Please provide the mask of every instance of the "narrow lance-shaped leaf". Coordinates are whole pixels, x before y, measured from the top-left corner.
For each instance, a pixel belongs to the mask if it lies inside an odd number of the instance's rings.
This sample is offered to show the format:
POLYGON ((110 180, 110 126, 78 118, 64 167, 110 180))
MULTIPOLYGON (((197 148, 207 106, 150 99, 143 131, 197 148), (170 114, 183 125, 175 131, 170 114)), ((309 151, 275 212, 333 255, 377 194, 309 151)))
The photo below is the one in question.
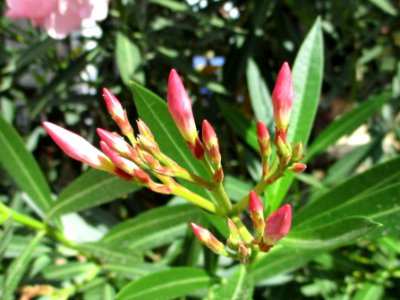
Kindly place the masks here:
POLYGON ((77 212, 112 201, 113 200, 127 195, 140 189, 142 187, 124 181, 117 177, 102 171, 96 170, 89 170, 69 184, 60 194, 57 200, 52 206, 47 216, 50 219, 71 212, 77 212))
POLYGON ((227 299, 234 300, 251 299, 253 295, 254 284, 251 275, 249 275, 244 265, 240 265, 239 267, 228 279, 215 293, 215 299, 227 299))
POLYGON ((4 167, 23 191, 27 193, 31 199, 33 207, 38 214, 42 216, 48 211, 52 203, 51 192, 45 178, 32 154, 27 150, 23 141, 14 128, 5 121, 0 114, 0 160, 4 167))
POLYGON ((211 279, 206 272, 200 269, 187 267, 181 267, 168 270, 152 273, 142 277, 126 285, 118 294, 116 300, 151 300, 160 298, 163 299, 174 299, 188 295, 200 289, 207 288, 211 283, 211 279))

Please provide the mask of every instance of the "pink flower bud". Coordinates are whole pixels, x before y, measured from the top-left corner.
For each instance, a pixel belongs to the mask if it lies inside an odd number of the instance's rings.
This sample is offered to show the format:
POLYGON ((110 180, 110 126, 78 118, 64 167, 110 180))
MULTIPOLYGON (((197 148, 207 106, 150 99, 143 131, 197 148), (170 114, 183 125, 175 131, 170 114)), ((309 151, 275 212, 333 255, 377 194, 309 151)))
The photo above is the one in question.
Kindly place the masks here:
POLYGON ((252 221, 254 230, 256 234, 257 238, 258 237, 262 236, 264 229, 265 225, 264 218, 263 212, 264 214, 264 209, 263 205, 261 201, 257 195, 253 190, 251 190, 249 196, 249 201, 248 206, 250 217, 252 221))
POLYGON ((97 128, 97 132, 101 139, 103 141, 112 149, 120 154, 124 156, 130 156, 131 154, 131 148, 127 142, 119 135, 115 133, 113 133, 101 128, 97 128))
POLYGON ((290 113, 292 105, 294 98, 294 91, 292 77, 289 65, 286 61, 282 66, 277 77, 276 83, 272 95, 272 99, 274 111, 274 116, 277 130, 282 129, 286 131, 289 125, 290 113))
POLYGON ((277 243, 281 239, 287 235, 290 229, 291 225, 292 216, 291 205, 286 204, 270 215, 267 220, 264 232, 264 240, 267 245, 273 245, 277 243))
POLYGON ((69 156, 74 159, 90 165, 91 167, 113 173, 115 168, 113 164, 110 159, 99 150, 92 145, 86 140, 80 136, 72 132, 54 124, 49 122, 43 122, 42 124, 45 129, 50 136, 61 149, 69 156))
POLYGON ((231 249, 236 250, 237 250, 240 243, 243 243, 240 233, 238 229, 232 220, 228 218, 228 222, 229 233, 230 233, 228 238, 227 243, 231 249))
POLYGON ((105 101, 107 108, 108 111, 112 117, 119 127, 124 136, 125 135, 131 135, 133 134, 133 130, 127 116, 126 112, 123 108, 120 102, 113 93, 106 88, 103 88, 103 97, 105 101))
POLYGON ((133 162, 119 155, 110 147, 103 141, 101 141, 100 144, 101 147, 104 152, 110 159, 115 166, 121 169, 128 174, 131 175, 133 174, 134 170, 139 169, 137 165, 133 162))
POLYGON ((307 165, 302 163, 294 163, 292 166, 292 171, 295 173, 301 173, 305 171, 307 167, 307 165))
POLYGON ((176 70, 172 69, 169 74, 168 87, 168 109, 177 126, 185 141, 191 146, 195 144, 197 137, 197 131, 193 115, 192 108, 192 104, 190 99, 176 70))
POLYGON ((211 162, 215 168, 219 168, 221 163, 221 158, 217 136, 213 128, 210 123, 206 120, 204 120, 202 126, 202 136, 203 142, 204 144, 211 162))
POLYGON ((216 170, 213 177, 214 181, 214 182, 218 184, 222 182, 224 178, 224 172, 222 166, 220 166, 218 170, 216 170))
POLYGON ((225 249, 224 244, 223 244, 213 235, 206 229, 194 223, 190 223, 191 227, 193 231, 196 236, 200 241, 202 243, 209 248, 214 252, 217 254, 227 255, 227 251, 225 249))

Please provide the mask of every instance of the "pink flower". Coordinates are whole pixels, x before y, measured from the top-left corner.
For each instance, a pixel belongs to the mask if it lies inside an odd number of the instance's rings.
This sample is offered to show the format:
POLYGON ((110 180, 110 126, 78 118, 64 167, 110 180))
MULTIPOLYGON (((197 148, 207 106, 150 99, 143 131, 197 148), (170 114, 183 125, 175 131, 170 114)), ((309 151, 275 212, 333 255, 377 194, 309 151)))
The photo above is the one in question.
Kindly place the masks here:
POLYGON ((289 125, 290 113, 292 105, 294 98, 294 93, 293 82, 291 73, 290 68, 286 61, 282 66, 277 77, 276 83, 272 95, 272 99, 274 111, 274 117, 277 129, 280 131, 280 129, 286 131, 289 125))
POLYGON ((52 123, 48 122, 43 122, 42 124, 45 129, 50 136, 55 142, 67 155, 76 160, 80 161, 89 165, 94 168, 106 171, 112 173, 115 171, 115 167, 109 158, 103 153, 92 145, 86 140, 82 137, 74 133, 52 123))
POLYGON ((263 232, 265 225, 264 217, 263 212, 264 214, 264 209, 263 205, 261 201, 257 195, 253 190, 251 190, 249 196, 248 210, 249 210, 250 217, 252 221, 254 230, 257 235, 257 236, 261 236, 263 232))
POLYGON ((277 243, 281 239, 287 235, 289 231, 291 226, 292 216, 291 205, 286 204, 270 215, 267 220, 264 232, 264 241, 269 245, 273 245, 277 243))
POLYGON ((191 146, 195 145, 197 137, 197 131, 193 115, 192 108, 192 104, 190 99, 176 70, 172 69, 170 72, 168 83, 168 109, 185 141, 191 146))
POLYGON ((194 233, 201 243, 202 243, 207 247, 217 254, 227 255, 227 251, 225 249, 224 244, 223 244, 212 234, 206 229, 199 225, 195 223, 190 223, 192 229, 194 233))
POLYGON ((12 18, 25 18, 30 19, 34 26, 42 26, 51 37, 55 39, 62 39, 70 32, 80 28, 84 20, 99 21, 103 20, 107 17, 108 11, 109 0, 6 0, 7 4, 9 8, 6 15, 12 18))

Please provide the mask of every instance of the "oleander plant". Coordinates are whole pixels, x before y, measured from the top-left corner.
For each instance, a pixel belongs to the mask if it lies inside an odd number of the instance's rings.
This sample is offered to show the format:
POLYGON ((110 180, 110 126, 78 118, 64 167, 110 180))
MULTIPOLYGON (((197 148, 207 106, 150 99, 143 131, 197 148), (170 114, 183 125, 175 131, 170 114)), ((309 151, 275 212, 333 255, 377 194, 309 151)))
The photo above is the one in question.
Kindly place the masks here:
POLYGON ((341 4, 336 1, 177 1, 7 0, 1 4, 0 86, 0 299, 38 300, 69 299, 95 300, 212 299, 218 300, 285 299, 396 299, 400 293, 400 113, 398 101, 400 93, 399 9, 389 0, 341 4))

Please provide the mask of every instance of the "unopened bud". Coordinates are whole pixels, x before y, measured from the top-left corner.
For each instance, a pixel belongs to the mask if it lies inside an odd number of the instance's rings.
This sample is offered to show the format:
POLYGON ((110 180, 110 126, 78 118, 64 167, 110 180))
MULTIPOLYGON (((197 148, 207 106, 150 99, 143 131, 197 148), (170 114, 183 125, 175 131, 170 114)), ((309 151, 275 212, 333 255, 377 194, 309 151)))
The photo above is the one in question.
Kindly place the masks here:
POLYGON ((218 184, 222 182, 224 178, 224 173, 221 165, 218 170, 215 171, 213 178, 214 178, 214 182, 218 184))
POLYGON ((138 142, 140 146, 149 151, 153 153, 157 152, 161 152, 160 151, 158 144, 155 141, 155 140, 148 139, 147 137, 140 134, 137 138, 137 142, 138 142))
POLYGON ((131 155, 131 151, 128 143, 119 135, 115 133, 110 132, 101 128, 97 128, 97 132, 101 139, 103 141, 111 148, 115 151, 124 156, 129 156, 131 155))
POLYGON ((194 223, 190 223, 191 227, 193 231, 196 236, 200 241, 202 243, 207 247, 217 254, 222 255, 227 255, 227 252, 224 245, 213 235, 206 229, 194 223))
POLYGON ((120 102, 114 94, 106 88, 103 88, 103 97, 105 101, 107 108, 108 111, 112 117, 119 127, 124 136, 128 136, 133 135, 133 128, 132 128, 127 116, 126 112, 123 108, 120 102))
POLYGON ((227 221, 230 234, 229 235, 227 242, 228 245, 231 249, 236 250, 238 249, 238 245, 243 242, 243 241, 240 235, 239 231, 236 226, 232 220, 228 218, 228 221, 227 221))
POLYGON ((293 82, 291 73, 290 68, 286 61, 282 66, 277 77, 276 83, 272 95, 272 99, 274 111, 274 117, 276 125, 277 130, 281 129, 286 130, 288 129, 290 118, 290 113, 292 105, 294 98, 294 93, 293 82))
POLYGON ((140 119, 139 119, 136 121, 137 123, 138 130, 140 134, 141 135, 147 138, 148 140, 153 141, 154 141, 154 137, 151 131, 147 125, 140 119))
POLYGON ((291 170, 295 173, 301 173, 305 171, 307 167, 307 165, 302 163, 294 163, 291 168, 291 170))
POLYGON ((276 139, 276 143, 275 143, 277 150, 279 156, 286 159, 287 158, 291 156, 291 149, 289 144, 285 143, 285 141, 278 135, 276 139))
POLYGON ((74 159, 82 162, 94 168, 102 170, 113 173, 115 168, 113 164, 109 158, 103 153, 92 145, 86 140, 82 137, 72 132, 52 123, 48 122, 43 122, 42 124, 45 129, 50 136, 59 147, 69 156, 74 159))
POLYGON ((267 128, 263 122, 259 121, 258 120, 257 127, 257 138, 260 150, 261 157, 267 157, 271 154, 270 141, 270 136, 267 128))
POLYGON ((256 234, 256 238, 257 238, 263 235, 264 227, 265 227, 264 214, 264 210, 263 205, 261 201, 257 195, 253 190, 251 190, 249 196, 249 201, 248 206, 250 217, 252 221, 253 225, 253 228, 256 234))
POLYGON ((197 131, 193 115, 192 108, 192 104, 190 99, 176 70, 172 69, 169 74, 168 87, 168 109, 178 128, 181 134, 187 143, 191 146, 195 144, 197 137, 197 131))
POLYGON ((293 149, 292 154, 292 158, 290 159, 294 162, 297 162, 301 160, 304 156, 303 147, 301 141, 299 141, 293 149))
POLYGON ((251 254, 251 248, 248 247, 242 243, 238 245, 238 257, 241 263, 246 264, 248 263, 248 260, 251 254))
POLYGON ((139 169, 137 165, 133 162, 119 155, 113 150, 103 141, 102 142, 101 140, 100 145, 105 154, 108 156, 115 166, 121 169, 127 173, 131 175, 134 171, 135 169, 139 169))
POLYGON ((192 145, 188 144, 188 145, 196 159, 202 159, 204 155, 205 151, 204 145, 202 143, 199 138, 196 138, 195 143, 192 145))
POLYGON ((292 216, 291 205, 286 204, 270 215, 267 220, 264 232, 264 238, 263 236, 264 242, 268 245, 274 245, 281 239, 287 235, 289 231, 291 226, 292 216))

